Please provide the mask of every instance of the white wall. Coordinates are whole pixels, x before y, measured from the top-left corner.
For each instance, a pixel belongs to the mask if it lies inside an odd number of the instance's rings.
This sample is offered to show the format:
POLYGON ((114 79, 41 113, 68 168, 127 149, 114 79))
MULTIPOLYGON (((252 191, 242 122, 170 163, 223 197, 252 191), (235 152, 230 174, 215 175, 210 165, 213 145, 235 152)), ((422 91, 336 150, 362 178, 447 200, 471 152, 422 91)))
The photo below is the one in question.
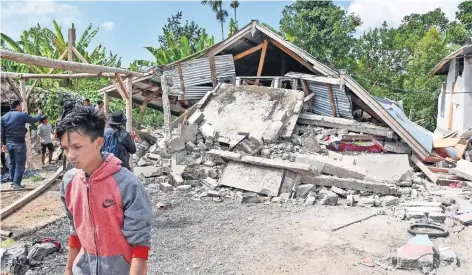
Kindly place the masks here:
POLYGON ((445 96, 439 94, 438 107, 437 124, 436 133, 445 133, 449 132, 448 129, 450 108, 452 87, 453 82, 455 82, 454 93, 452 94, 453 110, 452 131, 457 130, 459 134, 463 133, 468 127, 472 126, 472 64, 470 60, 466 59, 464 63, 464 68, 462 76, 456 78, 455 71, 456 61, 454 58, 450 63, 445 92, 446 92, 445 96), (442 114, 440 106, 444 106, 444 117, 440 115, 442 114), (444 98, 444 105, 441 104, 444 98))

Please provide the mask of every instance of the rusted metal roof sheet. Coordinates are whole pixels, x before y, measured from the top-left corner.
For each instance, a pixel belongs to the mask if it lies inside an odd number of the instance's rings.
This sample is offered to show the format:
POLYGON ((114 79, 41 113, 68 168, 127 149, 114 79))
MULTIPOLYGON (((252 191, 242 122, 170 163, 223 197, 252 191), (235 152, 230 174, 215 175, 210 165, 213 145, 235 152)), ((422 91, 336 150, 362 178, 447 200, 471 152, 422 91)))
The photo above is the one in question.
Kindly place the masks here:
MULTIPOLYGON (((330 99, 328 91, 328 84, 322 83, 318 83, 310 81, 306 81, 309 91, 316 94, 315 95, 312 100, 313 102, 313 113, 320 115, 332 117, 332 113, 330 99)), ((332 85, 332 92, 334 100, 334 104, 337 116, 339 117, 352 119, 352 105, 350 100, 343 89, 342 89, 337 85, 332 85)))

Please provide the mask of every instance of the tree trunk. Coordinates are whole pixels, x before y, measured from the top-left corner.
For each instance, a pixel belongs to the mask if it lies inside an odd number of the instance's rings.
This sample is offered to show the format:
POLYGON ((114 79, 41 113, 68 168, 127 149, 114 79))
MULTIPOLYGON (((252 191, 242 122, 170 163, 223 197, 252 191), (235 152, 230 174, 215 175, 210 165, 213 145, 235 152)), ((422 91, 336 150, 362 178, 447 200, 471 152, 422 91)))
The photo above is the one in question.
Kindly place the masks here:
POLYGON ((235 6, 234 11, 234 18, 236 24, 237 22, 236 12, 237 8, 235 6))

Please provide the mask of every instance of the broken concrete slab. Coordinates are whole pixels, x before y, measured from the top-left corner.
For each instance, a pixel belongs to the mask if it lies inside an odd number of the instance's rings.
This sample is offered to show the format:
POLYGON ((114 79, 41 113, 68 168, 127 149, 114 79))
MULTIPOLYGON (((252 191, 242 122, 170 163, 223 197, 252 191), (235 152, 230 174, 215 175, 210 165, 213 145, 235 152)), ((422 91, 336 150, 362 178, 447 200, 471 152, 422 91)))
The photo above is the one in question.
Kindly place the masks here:
POLYGON ((134 174, 139 177, 142 176, 146 177, 147 178, 152 177, 156 177, 161 176, 163 172, 162 167, 150 166, 147 166, 143 167, 135 167, 134 170, 134 174))
POLYGON ((153 160, 160 160, 161 158, 162 157, 158 154, 150 153, 147 155, 148 159, 153 160))
POLYGON ((284 169, 279 169, 268 167, 264 167, 235 162, 229 162, 224 170, 220 181, 220 185, 227 186, 270 196, 278 196, 284 173, 284 169))
POLYGON ((365 179, 368 172, 358 166, 351 165, 337 161, 325 156, 317 155, 304 155, 300 154, 296 156, 295 162, 299 163, 303 163, 311 165, 318 171, 321 173, 336 176, 342 178, 365 179))
POLYGON ((202 120, 203 120, 204 116, 201 110, 197 109, 188 119, 189 126, 190 125, 199 125, 202 120))
POLYGON ((319 144, 315 133, 311 132, 310 132, 303 134, 300 138, 300 142, 304 149, 311 153, 315 152, 319 152, 322 150, 319 144))
POLYGON ((300 185, 296 188, 295 197, 299 198, 303 198, 303 199, 307 197, 310 192, 315 189, 315 185, 311 184, 304 184, 300 185))
POLYGON ((234 151, 239 152, 240 152, 251 155, 255 155, 259 153, 259 152, 262 148, 262 142, 253 137, 247 137, 240 142, 235 146, 234 151))
POLYGON ((299 113, 295 113, 289 118, 287 123, 286 124, 284 129, 283 129, 281 134, 280 137, 284 139, 290 139, 292 135, 295 131, 296 126, 297 128, 297 123, 299 115, 299 113))
POLYGON ((189 125, 182 124, 181 127, 181 134, 180 132, 181 137, 185 143, 190 142, 188 141, 195 142, 196 140, 196 136, 198 132, 198 125, 189 124, 189 125))
POLYGON ((457 265, 458 263, 457 255, 456 254, 451 247, 446 247, 440 246, 438 249, 439 259, 441 267, 442 266, 453 265, 457 265))
POLYGON ((343 129, 354 132, 382 136, 392 138, 396 136, 394 131, 387 127, 378 126, 373 124, 365 123, 358 122, 354 120, 335 117, 330 117, 312 114, 310 113, 302 113, 299 115, 298 122, 299 124, 312 125, 338 129, 343 129))
POLYGON ((284 122, 287 116, 286 111, 284 110, 280 110, 276 112, 272 119, 272 121, 279 121, 284 122))
POLYGON ((185 148, 187 151, 192 152, 196 146, 194 143, 189 141, 189 142, 186 143, 185 148))
POLYGON ((217 163, 225 163, 229 161, 241 161, 242 156, 238 153, 227 151, 225 151, 213 149, 207 153, 212 159, 214 161, 217 163))
POLYGON ((217 188, 218 184, 218 181, 215 179, 211 178, 207 178, 201 181, 201 183, 206 187, 209 189, 213 190, 217 188))
POLYGON ((466 214, 457 215, 454 217, 458 220, 464 225, 471 225, 472 223, 472 213, 464 213, 466 214))
POLYGON ((172 191, 173 190, 173 186, 170 184, 166 182, 161 182, 160 184, 159 182, 159 187, 161 191, 166 192, 172 191))
POLYGON ((347 191, 342 189, 335 186, 332 186, 330 190, 336 194, 342 197, 346 198, 348 194, 348 192, 347 191))
POLYGON ((432 269, 434 261, 433 257, 434 255, 433 244, 430 240, 427 235, 416 235, 409 240, 407 244, 397 249, 397 267, 401 269, 408 269, 412 270, 425 267, 426 268, 432 269))
POLYGON ((188 191, 192 189, 192 186, 190 185, 179 185, 181 186, 177 186, 177 191, 180 191, 184 192, 188 191))
POLYGON ((172 153, 183 150, 185 149, 185 145, 186 141, 183 138, 175 136, 168 141, 167 145, 169 149, 169 152, 172 153))
POLYGON ((246 163, 263 166, 275 168, 286 169, 294 172, 303 174, 307 173, 313 176, 318 174, 314 168, 308 164, 302 163, 292 162, 284 160, 272 159, 267 159, 259 157, 247 156, 243 156, 240 161, 246 163))
POLYGON ((307 197, 305 201, 304 200, 304 205, 313 205, 315 203, 316 199, 316 197, 307 197))
POLYGON ((397 197, 393 196, 386 196, 382 198, 382 202, 384 206, 394 206, 398 204, 399 200, 397 197))
MULTIPOLYGON (((373 193, 385 195, 399 195, 399 189, 397 186, 390 184, 374 182, 354 179, 339 178, 330 176, 321 175, 316 177, 312 178, 310 183, 317 185, 326 186, 333 186, 344 189, 373 192, 373 193)), ((302 180, 303 183, 303 177, 302 180)))
POLYGON ((289 170, 286 170, 284 176, 281 187, 280 192, 281 193, 291 193, 293 189, 297 188, 300 183, 302 175, 289 170))
POLYGON ((205 117, 205 121, 211 124, 219 134, 232 140, 236 140, 239 132, 244 132, 257 139, 261 140, 264 132, 273 121, 274 111, 285 111, 290 116, 296 103, 297 96, 300 91, 277 88, 272 88, 246 85, 242 86, 236 86, 229 84, 222 84, 221 87, 214 92, 212 97, 202 111, 205 117), (247 122, 250 118, 250 123, 247 122))
POLYGON ((409 156, 406 154, 365 154, 355 156, 355 165, 365 170, 369 176, 372 176, 380 180, 400 180, 411 168, 409 164, 409 156))
POLYGON ((283 122, 281 121, 273 121, 266 129, 262 136, 262 138, 265 144, 269 144, 276 143, 281 132, 283 127, 283 122))
POLYGON ((462 178, 472 181, 472 162, 470 162, 462 159, 457 162, 457 167, 451 170, 452 173, 462 178))

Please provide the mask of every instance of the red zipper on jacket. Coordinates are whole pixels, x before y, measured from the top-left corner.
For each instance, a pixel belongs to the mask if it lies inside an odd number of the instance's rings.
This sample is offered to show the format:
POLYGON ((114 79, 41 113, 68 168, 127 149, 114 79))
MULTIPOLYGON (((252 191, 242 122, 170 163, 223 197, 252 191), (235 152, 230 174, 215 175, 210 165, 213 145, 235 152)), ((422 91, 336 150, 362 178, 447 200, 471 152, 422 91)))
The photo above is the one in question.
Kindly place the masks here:
POLYGON ((96 264, 96 274, 98 275, 99 273, 99 251, 97 243, 97 239, 98 239, 96 232, 96 229, 92 212, 90 201, 90 186, 89 184, 90 180, 89 178, 88 182, 86 178, 87 197, 88 201, 88 205, 89 213, 91 221, 94 234, 94 240, 96 251, 96 259, 97 257, 96 264))

